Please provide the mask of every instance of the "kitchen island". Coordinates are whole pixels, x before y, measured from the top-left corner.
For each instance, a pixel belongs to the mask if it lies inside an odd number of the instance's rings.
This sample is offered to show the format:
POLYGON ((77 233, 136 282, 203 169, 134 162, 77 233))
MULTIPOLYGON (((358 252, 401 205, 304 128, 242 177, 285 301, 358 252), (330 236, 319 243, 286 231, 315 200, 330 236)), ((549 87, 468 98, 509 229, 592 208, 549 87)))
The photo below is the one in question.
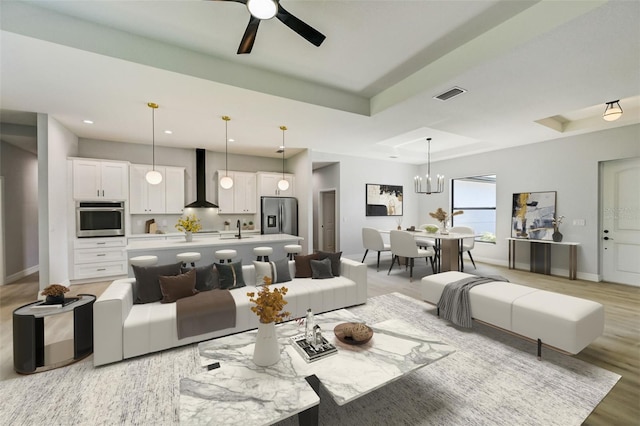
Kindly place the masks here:
MULTIPOLYGON (((298 236, 283 234, 269 234, 263 235, 249 234, 239 239, 230 234, 207 234, 201 235, 195 234, 192 242, 188 242, 184 239, 172 239, 154 240, 156 239, 130 241, 126 248, 128 260, 134 257, 146 255, 153 255, 158 257, 158 264, 176 263, 176 254, 184 252, 197 252, 201 254, 201 258, 195 265, 199 266, 209 264, 215 261, 214 255, 215 251, 223 249, 235 249, 239 254, 234 261, 240 261, 249 266, 256 257, 253 253, 254 247, 265 246, 272 247, 274 251, 269 260, 277 260, 287 257, 283 246, 291 244, 299 244, 303 238, 298 236)), ((133 277, 132 267, 128 266, 129 277, 133 277)))

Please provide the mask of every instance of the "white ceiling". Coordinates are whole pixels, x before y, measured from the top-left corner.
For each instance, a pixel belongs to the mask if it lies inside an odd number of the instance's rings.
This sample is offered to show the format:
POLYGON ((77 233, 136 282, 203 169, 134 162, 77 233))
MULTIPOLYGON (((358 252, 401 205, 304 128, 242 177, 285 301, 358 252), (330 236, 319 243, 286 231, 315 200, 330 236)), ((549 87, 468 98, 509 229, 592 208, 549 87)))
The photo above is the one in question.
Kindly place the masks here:
MULTIPOLYGON (((0 1, 0 36, 0 104, 3 122, 13 123, 9 111, 47 112, 80 137, 151 144, 151 111, 145 104, 151 100, 161 106, 156 112, 156 145, 224 151, 224 115, 229 115, 230 152, 275 156, 282 139, 281 125, 287 125, 286 142, 288 156, 302 149, 361 156, 417 164, 426 163, 426 137, 432 137, 433 161, 637 123, 640 119, 640 1, 310 1, 282 0, 283 7, 327 36, 321 47, 313 46, 276 19, 261 22, 251 55, 235 55, 250 15, 243 4, 223 1, 116 1, 86 0, 0 1), (605 102, 620 99, 625 115, 614 123, 600 119, 605 102), (445 102, 432 98, 456 85, 469 91, 445 102), (93 125, 82 124, 85 118, 95 121, 93 125)), ((10 138, 3 129, 2 140, 10 138)))

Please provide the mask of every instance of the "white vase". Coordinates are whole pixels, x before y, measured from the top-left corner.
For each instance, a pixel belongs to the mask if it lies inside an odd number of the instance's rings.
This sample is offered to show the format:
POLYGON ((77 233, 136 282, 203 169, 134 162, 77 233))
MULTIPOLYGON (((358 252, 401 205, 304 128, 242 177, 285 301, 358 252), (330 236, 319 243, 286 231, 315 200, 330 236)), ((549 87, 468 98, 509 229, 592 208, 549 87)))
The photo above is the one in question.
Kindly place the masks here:
POLYGON ((193 237, 192 232, 188 231, 186 231, 185 234, 185 238, 186 242, 191 242, 193 237))
POLYGON ((270 323, 259 323, 255 346, 254 350, 253 361, 257 366, 269 366, 278 362, 280 358, 280 347, 277 338, 274 321, 270 323))

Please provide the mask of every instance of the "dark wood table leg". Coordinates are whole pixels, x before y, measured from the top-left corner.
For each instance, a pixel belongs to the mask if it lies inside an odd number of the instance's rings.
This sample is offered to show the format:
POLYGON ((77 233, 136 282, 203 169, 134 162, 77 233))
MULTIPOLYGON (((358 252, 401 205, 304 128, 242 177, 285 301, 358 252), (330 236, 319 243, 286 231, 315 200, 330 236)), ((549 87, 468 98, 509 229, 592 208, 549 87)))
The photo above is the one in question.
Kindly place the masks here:
POLYGON ((575 245, 570 245, 569 248, 570 252, 570 256, 569 275, 570 280, 576 280, 577 272, 577 246, 575 245))

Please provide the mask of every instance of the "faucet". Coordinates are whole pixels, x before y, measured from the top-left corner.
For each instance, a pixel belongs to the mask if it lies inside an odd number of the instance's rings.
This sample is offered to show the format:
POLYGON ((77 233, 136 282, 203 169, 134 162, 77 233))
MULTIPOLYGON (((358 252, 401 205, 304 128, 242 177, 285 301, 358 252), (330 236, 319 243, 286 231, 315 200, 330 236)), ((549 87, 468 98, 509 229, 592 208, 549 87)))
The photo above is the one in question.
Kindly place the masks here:
POLYGON ((239 239, 241 239, 241 222, 238 218, 237 223, 238 234, 234 235, 239 239))

